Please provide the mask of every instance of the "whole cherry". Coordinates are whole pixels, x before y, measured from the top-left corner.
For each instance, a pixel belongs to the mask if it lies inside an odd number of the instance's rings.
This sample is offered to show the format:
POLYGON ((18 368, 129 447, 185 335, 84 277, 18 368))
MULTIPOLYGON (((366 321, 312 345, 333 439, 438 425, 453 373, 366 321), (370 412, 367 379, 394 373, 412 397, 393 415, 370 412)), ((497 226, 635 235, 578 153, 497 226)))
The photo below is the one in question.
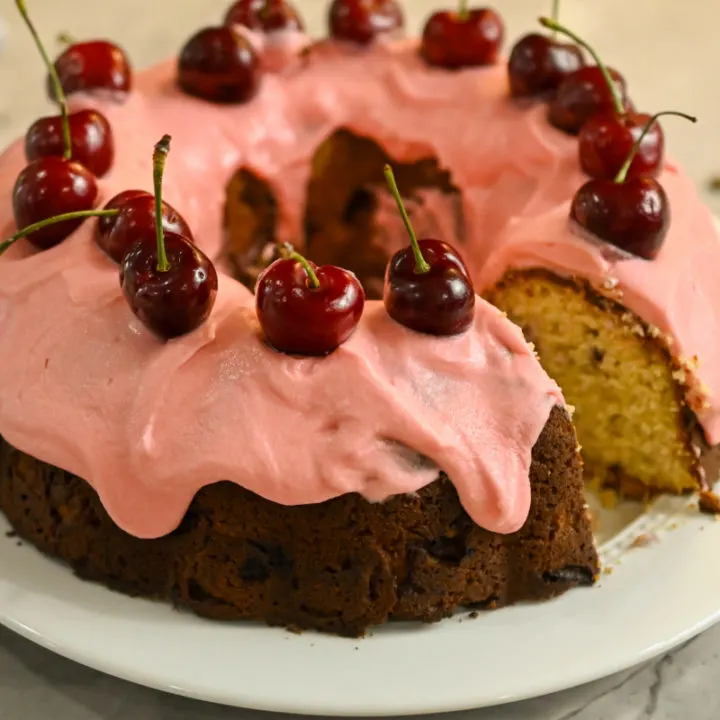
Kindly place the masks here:
MULTIPOLYGON (((72 157, 97 177, 101 177, 109 171, 114 159, 114 141, 111 127, 106 117, 96 110, 81 110, 68 116, 72 157)), ((51 155, 63 156, 65 151, 65 142, 63 134, 63 116, 52 116, 38 119, 31 125, 26 134, 25 141, 26 156, 30 161, 51 155)))
POLYGON ((540 23, 546 28, 560 32, 588 51, 597 65, 581 67, 565 77, 558 87, 556 93, 549 106, 548 119, 556 127, 570 134, 577 134, 588 119, 598 112, 613 111, 621 115, 629 108, 625 80, 617 71, 606 67, 595 50, 579 36, 556 22, 547 18, 541 18, 540 23))
MULTIPOLYGON (((670 224, 670 211, 668 198, 661 184, 652 177, 628 176, 628 171, 643 141, 641 133, 614 180, 600 179, 591 179, 578 190, 572 201, 570 216, 583 229, 599 239, 616 247, 627 253, 649 260, 656 257, 665 239, 670 224)), ((647 133, 660 114, 651 117, 642 134, 647 133)), ((684 116, 694 122, 694 118, 684 116)))
POLYGON ((664 151, 664 136, 660 123, 653 123, 649 132, 643 132, 652 117, 648 114, 628 111, 620 115, 616 112, 607 110, 591 116, 583 125, 578 136, 580 165, 585 173, 594 178, 610 180, 615 177, 624 163, 638 138, 642 135, 643 139, 628 171, 628 176, 655 176, 660 172, 664 151))
POLYGON ((400 4, 395 0, 333 0, 329 12, 330 33, 333 38, 363 45, 369 44, 379 35, 400 30, 404 25, 404 17, 400 4))
POLYGON ((169 150, 171 138, 167 134, 156 144, 153 159, 153 173, 156 219, 156 241, 154 245, 140 238, 126 254, 121 265, 120 284, 132 311, 156 335, 168 339, 187 334, 201 325, 210 315, 217 295, 218 277, 214 265, 187 237, 174 233, 165 233, 163 229, 162 180, 166 156, 169 150))
POLYGON ((304 27, 300 16, 295 7, 285 0, 238 0, 229 9, 224 19, 224 26, 242 25, 252 30, 267 32, 282 30, 289 30, 302 31, 304 27))
POLYGON ((455 69, 493 64, 497 60, 504 36, 504 25, 498 13, 489 8, 468 9, 466 0, 460 0, 460 8, 456 11, 442 11, 434 13, 428 20, 424 29, 421 44, 421 54, 429 65, 450 69, 455 69))
MULTIPOLYGON (((581 49, 575 44, 558 42, 554 32, 550 36, 537 33, 527 34, 517 41, 512 50, 508 62, 508 72, 511 95, 515 97, 542 96, 552 95, 565 77, 577 70, 585 64, 581 49)), ((559 11, 559 0, 554 0, 553 5, 552 21, 557 22, 559 11)))
POLYGON ((269 344, 279 351, 292 354, 320 356, 331 353, 348 339, 356 329, 362 315, 365 299, 363 288, 354 274, 342 268, 330 265, 318 267, 296 252, 288 250, 285 257, 275 261, 259 275, 256 287, 256 306, 259 322, 269 344))
MULTIPOLYGON (((134 191, 124 191, 110 200, 104 209, 118 208, 120 213, 112 218, 104 218, 99 221, 95 236, 97 245, 111 258, 120 264, 128 251, 138 242, 143 241, 152 244, 156 243, 156 224, 155 197, 149 193, 134 191)), ((183 217, 168 203, 162 202, 163 229, 165 233, 181 235, 192 241, 193 237, 189 227, 183 217)))
MULTIPOLYGON (((73 42, 59 55, 54 64, 65 94, 98 90, 102 90, 120 94, 128 93, 132 86, 132 68, 126 53, 114 43, 106 40, 94 40, 83 42, 73 42)), ((57 97, 52 78, 48 77, 48 95, 54 101, 57 97)))
POLYGON ((399 251, 390 259, 386 272, 383 301, 387 312, 396 322, 418 332, 441 336, 447 336, 459 334, 467 330, 473 321, 475 305, 475 293, 466 267, 458 252, 448 243, 433 239, 417 240, 402 200, 391 167, 386 165, 385 174, 391 192, 395 198, 410 238, 410 246, 399 251))
POLYGON ((195 34, 185 45, 181 52, 178 62, 178 81, 182 90, 188 94, 216 103, 244 103, 251 99, 258 90, 260 78, 258 58, 250 42, 229 27, 208 27, 195 34))
MULTIPOLYGON (((94 176, 80 164, 61 157, 49 156, 34 161, 24 168, 18 176, 13 191, 12 200, 14 217, 17 228, 21 229, 59 215, 94 209, 97 196, 97 186, 94 176)), ((29 241, 39 249, 47 249, 60 243, 80 226, 86 216, 78 215, 68 221, 44 227, 29 236, 29 241)))
POLYGON ((63 157, 51 155, 34 160, 20 172, 14 187, 12 197, 13 212, 16 225, 19 230, 32 226, 59 215, 73 214, 73 218, 64 222, 43 226, 30 235, 30 241, 40 249, 47 249, 61 242, 80 225, 84 217, 83 212, 94 208, 97 195, 96 179, 88 169, 71 159, 72 153, 71 133, 65 98, 57 75, 33 24, 29 17, 23 0, 16 0, 16 5, 47 67, 54 84, 57 97, 61 107, 61 123, 63 143, 63 157))

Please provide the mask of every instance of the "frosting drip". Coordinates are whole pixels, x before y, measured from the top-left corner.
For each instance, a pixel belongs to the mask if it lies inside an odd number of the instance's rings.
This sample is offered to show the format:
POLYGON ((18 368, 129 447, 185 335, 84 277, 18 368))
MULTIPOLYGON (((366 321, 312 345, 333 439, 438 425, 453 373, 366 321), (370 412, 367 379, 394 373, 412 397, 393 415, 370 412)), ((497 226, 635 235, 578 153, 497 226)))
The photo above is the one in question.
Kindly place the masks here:
MULTIPOLYGON (((163 345, 133 317, 121 295, 116 268, 91 241, 95 222, 86 222, 73 236, 51 251, 35 254, 23 240, 0 260, 0 432, 16 447, 88 479, 119 526, 139 537, 157 537, 176 528, 193 495, 205 484, 228 479, 281 504, 311 503, 356 490, 372 501, 422 488, 444 470, 452 478, 465 508, 477 523, 493 531, 512 532, 522 525, 528 512, 530 454, 553 405, 563 401, 557 386, 545 375, 516 327, 479 299, 474 327, 461 337, 439 339, 415 334, 388 320, 381 305, 369 302, 357 333, 328 359, 292 358, 273 352, 260 340, 251 293, 223 274, 211 321, 193 334, 163 345)), ((299 241, 311 159, 320 142, 340 126, 373 138, 401 163, 435 155, 463 194, 468 259, 481 288, 489 286, 508 268, 539 264, 601 281, 616 276, 628 306, 675 338, 677 351, 702 358, 696 375, 714 395, 720 388, 720 369, 713 308, 720 306, 720 290, 709 274, 720 265, 720 247, 709 216, 685 177, 673 171, 662 175, 676 218, 659 260, 608 262, 597 248, 574 237, 566 222, 570 195, 583 179, 577 166, 575 141, 550 128, 540 107, 522 108, 508 101, 505 66, 451 73, 428 69, 417 56, 415 41, 383 42, 362 51, 331 43, 317 45, 281 72, 265 75, 259 95, 247 106, 216 106, 182 95, 174 86, 175 62, 167 62, 138 75, 135 90, 122 105, 100 98, 74 98, 75 105, 99 107, 113 125, 117 147, 116 166, 100 183, 101 203, 128 187, 151 190, 151 147, 165 132, 174 136, 165 176, 165 198, 185 216, 199 245, 213 257, 220 253, 226 183, 243 166, 270 182, 280 209, 279 240, 299 241)), ((6 238, 13 230, 10 193, 24 160, 20 140, 0 157, 0 229, 6 238)), ((712 404, 699 416, 712 443, 720 439, 720 414, 712 404)))

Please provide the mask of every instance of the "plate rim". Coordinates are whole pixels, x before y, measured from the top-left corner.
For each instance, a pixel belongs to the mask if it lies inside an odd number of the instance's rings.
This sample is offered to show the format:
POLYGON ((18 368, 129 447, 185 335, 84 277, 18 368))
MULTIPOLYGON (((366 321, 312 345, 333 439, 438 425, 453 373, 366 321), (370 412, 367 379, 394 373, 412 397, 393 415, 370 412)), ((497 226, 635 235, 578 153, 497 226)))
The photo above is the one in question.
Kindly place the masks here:
MULTIPOLYGON (((284 630, 246 623, 222 624, 173 611, 169 605, 125 596, 76 578, 65 564, 46 557, 27 542, 19 549, 11 539, 0 546, 0 559, 17 550, 22 556, 23 571, 59 579, 81 598, 68 606, 37 589, 24 589, 11 572, 0 578, 0 623, 34 643, 68 659, 117 678, 165 692, 213 703, 256 710, 309 715, 382 717, 460 711, 520 701, 572 688, 631 668, 668 651, 720 621, 720 578, 703 586, 704 573, 698 574, 698 555, 713 556, 713 548, 720 548, 720 523, 698 513, 685 498, 660 498, 640 517, 600 549, 604 561, 614 568, 595 588, 576 589, 554 600, 505 608, 491 613, 481 613, 480 620, 466 621, 467 612, 428 627, 399 623, 376 630, 367 638, 356 640, 310 633, 295 635, 284 630), (419 695, 400 689, 396 696, 378 698, 357 686, 351 694, 336 691, 322 692, 323 684, 315 679, 317 696, 305 692, 296 681, 291 692, 273 693, 255 677, 231 689, 227 682, 188 677, 172 679, 172 670, 151 663, 127 663, 127 657, 161 639, 168 639, 160 626, 171 618, 171 634, 179 626, 181 635, 207 637, 203 657, 211 656, 217 640, 225 649, 231 637, 257 651, 259 642, 281 648, 312 667, 325 647, 332 657, 343 658, 357 671, 357 658, 368 652, 368 661, 383 662, 387 654, 410 663, 419 650, 447 649, 446 645, 462 653, 492 630, 497 646, 498 626, 517 636, 516 618, 538 639, 531 631, 546 627, 549 620, 574 629, 592 622, 591 611, 602 595, 602 605, 627 605, 622 586, 645 586, 645 596, 656 597, 658 581, 671 605, 683 604, 682 593, 673 598, 680 585, 667 577, 659 581, 651 566, 665 572, 673 554, 696 559, 690 582, 695 591, 686 595, 699 600, 682 610, 688 619, 675 622, 673 631, 648 632, 647 623, 633 650, 583 663, 579 656, 568 664, 570 671, 554 675, 554 679, 522 680, 515 690, 469 688, 453 699, 444 693, 430 696, 425 688, 419 695), (39 614, 55 614, 59 608, 77 627, 98 624, 113 638, 124 627, 129 637, 137 621, 150 627, 139 647, 125 648, 121 654, 107 652, 108 645, 78 640, 60 625, 49 625, 39 614), (107 605, 131 610, 127 618, 104 617, 96 610, 107 605), (627 552, 640 534, 660 537, 648 546, 627 552), (464 643, 454 647, 460 626, 464 643), (637 583, 637 574, 646 573, 646 583, 637 583), (397 647, 388 653, 388 636, 397 647), (710 595, 719 599, 708 605, 710 595)), ((0 534, 11 526, 0 514, 0 534)), ((401 685, 414 677, 405 667, 401 685)), ((447 670, 435 674, 436 682, 442 682, 447 670)), ((382 678, 365 668, 366 677, 382 678)), ((642 615, 636 614, 635 623, 643 623, 642 615)), ((327 660, 317 665, 327 671, 327 660)), ((601 642, 603 635, 589 632, 601 642)), ((234 659, 248 658, 242 651, 234 659)))

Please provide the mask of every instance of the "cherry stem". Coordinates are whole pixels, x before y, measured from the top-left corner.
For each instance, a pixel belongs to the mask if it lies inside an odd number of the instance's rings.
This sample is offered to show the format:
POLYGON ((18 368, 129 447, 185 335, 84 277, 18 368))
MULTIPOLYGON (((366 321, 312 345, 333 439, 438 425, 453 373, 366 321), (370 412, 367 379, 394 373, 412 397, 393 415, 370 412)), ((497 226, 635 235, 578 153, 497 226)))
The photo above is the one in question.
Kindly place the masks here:
POLYGON ((616 85, 607 68, 593 48, 585 41, 573 32, 562 25, 555 20, 543 17, 538 20, 542 26, 565 35, 582 47, 591 55, 604 78, 610 91, 616 113, 621 116, 625 114, 625 108, 621 97, 616 85))
POLYGON ((49 73, 56 97, 61 109, 62 123, 64 146, 64 158, 68 160, 72 157, 71 139, 67 104, 64 92, 56 70, 54 65, 51 61, 35 28, 27 12, 24 0, 16 0, 16 5, 35 42, 49 73))
POLYGON ((55 216, 34 223, 18 231, 8 239, 0 244, 0 256, 18 240, 44 228, 62 222, 93 217, 112 217, 118 215, 120 211, 119 209, 110 209, 106 210, 92 210, 76 211, 55 216))
POLYGON ((76 42, 74 38, 70 34, 66 32, 61 32, 57 37, 57 42, 63 45, 71 45, 76 42))
POLYGON ((468 0, 459 0, 459 9, 458 16, 461 21, 467 21, 469 13, 468 10, 468 0))
POLYGON ((157 240, 157 254, 158 258, 157 267, 158 272, 167 272, 171 267, 167 257, 164 234, 163 221, 162 192, 162 184, 165 165, 167 156, 170 148, 171 136, 166 134, 161 139, 154 147, 153 158, 153 179, 155 202, 156 236, 157 240))
POLYGON ((308 286, 312 289, 316 289, 320 287, 320 282, 316 274, 309 261, 303 256, 293 249, 287 249, 285 253, 286 257, 297 262, 302 266, 308 277, 308 286))
POLYGON ((652 116, 635 142, 628 157, 616 176, 614 182, 619 184, 625 182, 628 173, 633 161, 637 154, 646 135, 659 118, 663 116, 674 116, 681 117, 693 123, 697 123, 697 118, 681 112, 675 111, 664 111, 655 114, 652 116))
MULTIPOLYGON (((560 0, 553 0, 552 4, 551 17, 552 21, 557 24, 559 21, 559 4, 560 0)), ((551 36, 554 40, 557 34, 557 30, 553 28, 551 36)))
POLYGON ((415 258, 415 272, 418 274, 423 274, 430 271, 430 266, 426 261, 423 256, 418 243, 417 238, 406 210, 395 179, 393 171, 390 165, 386 165, 384 169, 385 177, 391 192, 397 204, 405 226, 410 237, 410 241, 413 254, 415 258))

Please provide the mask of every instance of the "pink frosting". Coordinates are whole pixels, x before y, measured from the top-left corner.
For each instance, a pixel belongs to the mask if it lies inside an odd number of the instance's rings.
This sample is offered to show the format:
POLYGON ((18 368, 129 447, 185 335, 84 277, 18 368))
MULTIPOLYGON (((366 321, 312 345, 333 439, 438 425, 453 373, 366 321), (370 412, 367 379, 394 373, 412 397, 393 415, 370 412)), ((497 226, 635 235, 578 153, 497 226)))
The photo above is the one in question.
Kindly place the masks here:
MULTIPOLYGON (((314 503, 349 492, 359 492, 372 501, 419 490, 444 470, 451 476, 465 507, 477 523, 495 532, 513 532, 524 524, 530 503, 529 474, 531 451, 553 406, 563 402, 559 389, 545 374, 518 329, 493 307, 479 299, 474 327, 460 337, 436 338, 413 333, 390 320, 379 303, 369 303, 357 333, 328 358, 295 358, 276 353, 262 342, 251 293, 224 274, 211 320, 195 333, 165 344, 156 339, 133 317, 119 289, 117 268, 91 241, 95 222, 86 222, 73 236, 51 251, 36 253, 22 240, 0 262, 0 431, 10 444, 85 478, 94 486, 111 516, 122 528, 140 537, 157 537, 175 528, 195 493, 206 484, 228 479, 280 504, 314 503)), ((387 48, 366 54, 340 52, 336 70, 320 50, 300 69, 266 77, 259 97, 245 107, 219 107, 185 97, 174 88, 174 63, 167 63, 138 76, 136 89, 122 105, 94 98, 113 124, 118 150, 115 168, 100 184, 103 201, 125 188, 151 188, 151 149, 165 131, 174 135, 166 173, 165 198, 184 213, 200 245, 211 255, 220 250, 225 185, 240 166, 247 166, 272 181, 281 203, 283 239, 297 238, 311 154, 332 129, 348 124, 376 135, 404 158, 433 149, 390 137, 405 123, 393 108, 391 86, 413 88, 426 74, 407 54, 387 48), (364 68, 373 67, 362 83, 340 80, 364 68), (367 128, 351 123, 352 118, 366 118, 367 128)), ((6 237, 13 229, 10 195, 14 180, 24 163, 20 141, 0 158, 0 227, 6 237)))
MULTIPOLYGON (((0 262, 0 432, 18 448, 88 479, 115 521, 139 537, 157 537, 176 527, 193 495, 205 484, 228 479, 281 504, 312 503, 356 490, 372 501, 421 489, 443 469, 452 478, 465 508, 477 523, 498 533, 518 530, 528 515, 530 454, 553 405, 563 402, 557 386, 545 375, 516 327, 479 298, 475 326, 463 336, 441 339, 416 334, 390 321, 379 303, 369 303, 357 333, 327 359, 291 358, 271 351, 260 339, 251 293, 224 274, 210 321, 193 334, 165 344, 156 339, 130 314, 118 286, 117 269, 91 242, 95 222, 86 222, 72 237, 51 251, 36 253, 22 240, 0 262)), ((311 158, 320 143, 339 126, 375 138, 398 162, 436 156, 463 194, 468 258, 483 289, 509 268, 541 265, 619 285, 628 306, 675 338, 677 352, 701 357, 696 378, 707 386, 710 401, 700 417, 711 440, 720 439, 720 421, 711 399, 720 386, 715 325, 720 290, 710 273, 720 267, 720 248, 712 223, 688 180, 676 171, 662 176, 676 214, 669 240, 658 261, 606 261, 598 248, 574 237, 567 225, 568 200, 582 178, 577 166, 575 141, 548 127, 541 107, 521 108, 508 101, 505 67, 449 73, 426 68, 412 40, 362 50, 330 43, 316 46, 296 64, 264 77, 260 94, 246 106, 217 106, 186 97, 176 90, 174 60, 139 74, 135 89, 122 105, 94 97, 74 101, 100 107, 113 124, 118 150, 115 167, 99 185, 103 201, 127 187, 151 189, 151 146, 166 132, 174 137, 165 178, 165 198, 185 215, 201 248, 215 257, 221 248, 225 186, 239 167, 248 167, 271 183, 280 206, 279 240, 299 241, 311 158)), ((0 231, 5 237, 14 230, 9 194, 24 160, 20 140, 0 158, 0 231)), ((447 204, 430 193, 423 198, 426 222, 450 229, 447 204)))

